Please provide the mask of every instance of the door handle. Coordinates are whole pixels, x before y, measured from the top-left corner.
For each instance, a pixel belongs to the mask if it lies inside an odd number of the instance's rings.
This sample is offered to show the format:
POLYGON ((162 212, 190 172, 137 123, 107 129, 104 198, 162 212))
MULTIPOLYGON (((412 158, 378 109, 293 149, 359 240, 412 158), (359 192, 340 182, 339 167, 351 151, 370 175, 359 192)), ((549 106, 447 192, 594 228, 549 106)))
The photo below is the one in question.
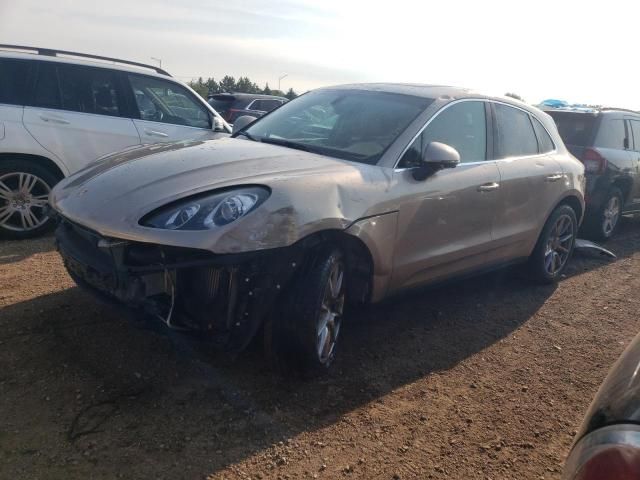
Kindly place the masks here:
POLYGON ((480 192, 485 192, 497 190, 500 186, 500 184, 496 182, 490 182, 492 183, 487 183, 479 186, 477 189, 480 192))
POLYGON ((555 182, 563 178, 563 174, 554 174, 546 177, 546 181, 549 182, 555 182))
POLYGON ((167 138, 169 135, 166 133, 154 130, 146 129, 145 128, 144 133, 150 136, 155 136, 165 138, 167 138))
POLYGON ((56 117, 52 117, 44 115, 39 115, 39 118, 45 122, 46 122, 65 125, 70 123, 70 122, 61 118, 56 117))

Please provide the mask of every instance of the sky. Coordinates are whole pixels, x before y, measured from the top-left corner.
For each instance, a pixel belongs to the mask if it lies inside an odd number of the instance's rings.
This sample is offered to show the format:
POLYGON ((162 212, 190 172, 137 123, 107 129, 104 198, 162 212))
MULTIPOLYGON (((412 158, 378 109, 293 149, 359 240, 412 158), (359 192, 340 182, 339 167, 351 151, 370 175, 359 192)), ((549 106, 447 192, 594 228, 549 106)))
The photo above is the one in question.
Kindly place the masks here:
POLYGON ((162 67, 184 82, 197 77, 247 76, 260 85, 278 86, 278 78, 286 74, 280 85, 283 90, 293 87, 298 93, 322 86, 344 83, 389 81, 454 85, 472 88, 491 94, 517 93, 533 104, 552 97, 572 102, 640 109, 640 91, 636 74, 640 68, 639 53, 631 49, 637 44, 637 23, 640 5, 632 1, 583 2, 571 0, 499 1, 456 0, 434 1, 287 0, 281 1, 225 0, 0 0, 0 43, 45 47, 91 53, 155 64, 151 57, 162 58, 162 67))

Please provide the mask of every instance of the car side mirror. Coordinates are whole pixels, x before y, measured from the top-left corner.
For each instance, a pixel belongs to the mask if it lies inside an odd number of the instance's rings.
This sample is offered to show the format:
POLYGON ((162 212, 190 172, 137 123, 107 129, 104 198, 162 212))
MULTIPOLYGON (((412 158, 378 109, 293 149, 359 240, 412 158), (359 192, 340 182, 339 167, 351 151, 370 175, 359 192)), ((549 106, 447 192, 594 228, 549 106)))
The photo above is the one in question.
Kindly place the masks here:
POLYGON ((222 119, 217 116, 213 115, 212 126, 212 130, 215 132, 224 132, 225 130, 224 121, 223 123, 222 119))
POLYGON ((421 165, 417 168, 413 170, 413 178, 421 182, 434 173, 442 169, 449 168, 455 168, 460 162, 460 154, 456 149, 446 144, 439 142, 430 142, 426 147, 423 152, 421 165))
POLYGON ((235 120, 235 121, 233 125, 232 133, 235 133, 241 130, 256 120, 257 118, 253 116, 248 115, 244 115, 239 117, 235 120))

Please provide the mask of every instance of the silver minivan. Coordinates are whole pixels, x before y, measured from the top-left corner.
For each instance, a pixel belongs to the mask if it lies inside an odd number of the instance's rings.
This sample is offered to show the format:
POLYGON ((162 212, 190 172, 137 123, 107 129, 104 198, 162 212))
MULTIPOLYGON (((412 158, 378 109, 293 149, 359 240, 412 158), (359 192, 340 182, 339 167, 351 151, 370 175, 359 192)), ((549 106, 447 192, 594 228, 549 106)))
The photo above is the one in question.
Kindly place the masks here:
POLYGON ((59 218, 57 244, 70 274, 79 283, 102 296, 158 318, 171 328, 193 331, 232 351, 242 350, 257 333, 263 331, 266 351, 279 369, 315 374, 325 371, 333 361, 346 306, 374 302, 416 287, 517 262, 527 263, 531 278, 545 283, 557 280, 568 263, 584 209, 584 166, 567 151, 550 116, 513 99, 491 97, 461 88, 419 85, 371 84, 323 88, 303 95, 250 124, 245 116, 237 120, 232 138, 164 144, 115 155, 60 182, 49 199, 59 218))

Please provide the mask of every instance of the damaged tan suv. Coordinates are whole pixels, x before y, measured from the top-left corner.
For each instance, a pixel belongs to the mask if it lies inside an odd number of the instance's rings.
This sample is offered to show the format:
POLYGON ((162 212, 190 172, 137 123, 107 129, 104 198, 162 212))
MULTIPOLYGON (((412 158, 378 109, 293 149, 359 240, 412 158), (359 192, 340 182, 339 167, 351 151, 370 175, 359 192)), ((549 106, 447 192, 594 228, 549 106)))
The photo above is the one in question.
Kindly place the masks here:
POLYGON ((584 208, 584 166, 568 153, 549 115, 512 99, 488 97, 460 88, 418 85, 372 84, 323 88, 301 96, 252 123, 239 118, 232 138, 144 146, 111 156, 60 182, 49 198, 58 216, 57 243, 69 272, 76 282, 103 296, 159 318, 172 328, 194 331, 231 352, 243 349, 259 331, 264 333, 265 347, 277 367, 288 372, 315 374, 325 372, 334 359, 346 305, 376 302, 407 289, 516 262, 526 263, 533 279, 544 282, 556 281, 568 263, 584 208))

